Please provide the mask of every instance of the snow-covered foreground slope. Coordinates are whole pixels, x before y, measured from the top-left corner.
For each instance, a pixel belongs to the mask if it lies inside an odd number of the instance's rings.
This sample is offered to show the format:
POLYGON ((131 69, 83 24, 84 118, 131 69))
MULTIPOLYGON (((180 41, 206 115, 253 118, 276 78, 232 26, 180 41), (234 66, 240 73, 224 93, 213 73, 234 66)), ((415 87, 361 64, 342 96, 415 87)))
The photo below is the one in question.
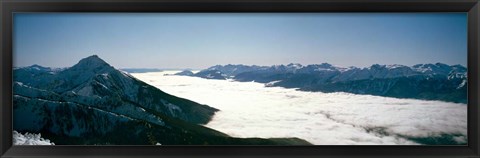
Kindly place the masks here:
POLYGON ((52 142, 50 142, 50 140, 42 138, 41 135, 42 134, 36 134, 26 133, 24 134, 16 132, 18 131, 13 131, 13 145, 56 145, 52 142))
POLYGON ((207 104, 220 110, 206 126, 220 131, 235 137, 259 137, 263 138, 282 137, 296 137, 304 139, 314 144, 324 145, 373 144, 465 144, 467 139, 467 106, 463 104, 452 103, 437 101, 429 101, 391 98, 367 95, 358 95, 346 93, 328 93, 299 91, 278 87, 265 87, 264 84, 252 82, 238 82, 227 80, 210 80, 196 77, 164 75, 176 73, 179 71, 165 71, 163 72, 141 73, 131 75, 171 94, 183 97, 202 104, 207 104))

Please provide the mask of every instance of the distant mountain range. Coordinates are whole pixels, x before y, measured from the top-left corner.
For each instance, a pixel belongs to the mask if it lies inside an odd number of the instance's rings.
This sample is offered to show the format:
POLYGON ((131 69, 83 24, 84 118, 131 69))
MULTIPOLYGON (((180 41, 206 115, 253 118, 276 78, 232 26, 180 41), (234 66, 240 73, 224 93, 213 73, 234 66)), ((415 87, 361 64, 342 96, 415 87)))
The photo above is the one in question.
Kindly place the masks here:
POLYGON ((55 69, 34 65, 29 67, 15 68, 13 74, 14 79, 13 90, 14 95, 13 102, 13 129, 19 132, 41 133, 46 138, 58 145, 82 145, 86 144, 109 145, 133 145, 137 144, 146 145, 160 144, 165 145, 201 145, 205 144, 228 145, 296 145, 311 144, 303 140, 295 138, 279 138, 271 139, 249 138, 235 138, 201 125, 208 123, 218 109, 214 108, 168 94, 135 78, 127 73, 116 69, 95 55, 80 60, 75 66, 62 69, 55 69))
MULTIPOLYGON (((124 71, 130 73, 139 73, 156 72, 161 72, 167 70, 183 70, 185 69, 171 68, 161 68, 163 69, 155 68, 122 68, 118 70, 124 71)), ((190 70, 192 69, 188 69, 186 70, 190 70)))
POLYGON ((163 69, 149 68, 122 68, 124 69, 120 69, 120 70, 130 73, 139 73, 154 72, 159 72, 163 71, 163 69))
POLYGON ((343 68, 334 66, 327 63, 308 65, 294 64, 292 63, 287 65, 262 66, 232 65, 216 65, 196 73, 184 71, 180 75, 194 76, 209 79, 232 79, 243 82, 249 82, 253 81, 266 84, 266 86, 277 86, 289 88, 298 88, 305 91, 336 92, 345 92, 359 94, 364 94, 400 98, 411 98, 429 100, 437 100, 461 103, 467 103, 467 68, 460 65, 448 65, 440 63, 432 64, 418 64, 410 67, 402 65, 383 65, 375 64, 369 67, 362 68, 354 67, 343 68))

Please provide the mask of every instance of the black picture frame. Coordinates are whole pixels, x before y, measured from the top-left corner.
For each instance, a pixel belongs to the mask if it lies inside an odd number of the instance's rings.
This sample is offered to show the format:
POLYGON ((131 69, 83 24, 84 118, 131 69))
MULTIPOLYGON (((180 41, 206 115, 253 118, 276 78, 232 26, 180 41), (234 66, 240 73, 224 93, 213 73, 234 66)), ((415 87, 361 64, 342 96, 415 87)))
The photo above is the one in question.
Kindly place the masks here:
POLYGON ((479 134, 479 116, 480 112, 478 107, 480 98, 478 79, 479 59, 480 5, 478 0, 244 0, 143 0, 77 0, 67 1, 45 0, 4 0, 0 2, 2 23, 0 32, 2 39, 0 46, 1 50, 0 65, 1 80, 0 85, 0 105, 1 109, 0 120, 1 124, 0 137, 0 157, 123 157, 270 157, 404 157, 458 157, 467 158, 480 157, 479 134), (347 145, 339 146, 281 146, 277 147, 271 146, 135 146, 12 146, 12 36, 12 17, 14 12, 468 12, 468 18, 468 124, 468 146, 351 146, 347 145))

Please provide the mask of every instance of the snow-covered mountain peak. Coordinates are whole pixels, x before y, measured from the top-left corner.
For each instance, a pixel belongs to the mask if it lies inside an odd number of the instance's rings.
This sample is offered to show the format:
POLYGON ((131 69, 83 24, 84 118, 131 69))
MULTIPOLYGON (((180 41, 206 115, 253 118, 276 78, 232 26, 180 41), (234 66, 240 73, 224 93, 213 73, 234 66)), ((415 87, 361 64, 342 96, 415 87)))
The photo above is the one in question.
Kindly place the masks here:
POLYGON ((48 67, 39 66, 41 65, 33 64, 35 65, 32 65, 24 68, 26 68, 31 70, 44 71, 49 71, 52 69, 48 67))
POLYGON ((303 67, 301 64, 297 63, 291 63, 287 65, 287 67, 292 68, 298 69, 303 67))
POLYGON ((30 66, 27 68, 38 69, 47 69, 47 67, 40 66, 40 65, 35 64, 30 66))
POLYGON ((222 65, 214 65, 216 66, 212 66, 207 69, 208 70, 217 70, 223 67, 222 65))
POLYGON ((88 72, 86 71, 88 71, 96 73, 103 72, 109 72, 116 69, 103 60, 96 55, 93 55, 86 58, 82 59, 75 65, 68 69, 71 70, 75 70, 73 71, 79 70, 88 72))
POLYGON ((106 66, 110 66, 110 65, 96 55, 91 55, 93 56, 90 56, 86 58, 80 60, 75 66, 81 65, 82 66, 87 67, 91 67, 106 66))
POLYGON ((389 69, 393 69, 406 67, 406 66, 398 64, 394 64, 390 65, 386 65, 386 67, 389 69))
POLYGON ((382 69, 386 68, 386 65, 374 64, 370 66, 369 69, 371 70, 375 70, 382 69))
POLYGON ((389 70, 398 69, 396 70, 401 69, 412 69, 409 67, 404 65, 398 64, 382 65, 378 64, 374 64, 369 67, 367 68, 370 69, 374 69, 372 70, 378 69, 389 70))
POLYGON ((322 63, 318 66, 325 68, 329 68, 334 66, 328 63, 322 63))
POLYGON ((435 63, 436 66, 443 67, 449 67, 449 65, 437 62, 438 63, 435 63))

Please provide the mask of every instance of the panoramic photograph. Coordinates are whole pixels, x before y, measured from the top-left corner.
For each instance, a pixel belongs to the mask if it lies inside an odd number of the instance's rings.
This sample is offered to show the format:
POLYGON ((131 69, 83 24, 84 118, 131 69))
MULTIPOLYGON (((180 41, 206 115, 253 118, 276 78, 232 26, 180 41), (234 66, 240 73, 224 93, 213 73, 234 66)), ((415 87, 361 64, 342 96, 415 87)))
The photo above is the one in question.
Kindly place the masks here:
POLYGON ((145 145, 152 146, 185 145, 189 146, 224 145, 278 145, 283 146, 328 145, 467 145, 467 86, 467 13, 42 13, 15 13, 13 21, 13 145, 145 145))

